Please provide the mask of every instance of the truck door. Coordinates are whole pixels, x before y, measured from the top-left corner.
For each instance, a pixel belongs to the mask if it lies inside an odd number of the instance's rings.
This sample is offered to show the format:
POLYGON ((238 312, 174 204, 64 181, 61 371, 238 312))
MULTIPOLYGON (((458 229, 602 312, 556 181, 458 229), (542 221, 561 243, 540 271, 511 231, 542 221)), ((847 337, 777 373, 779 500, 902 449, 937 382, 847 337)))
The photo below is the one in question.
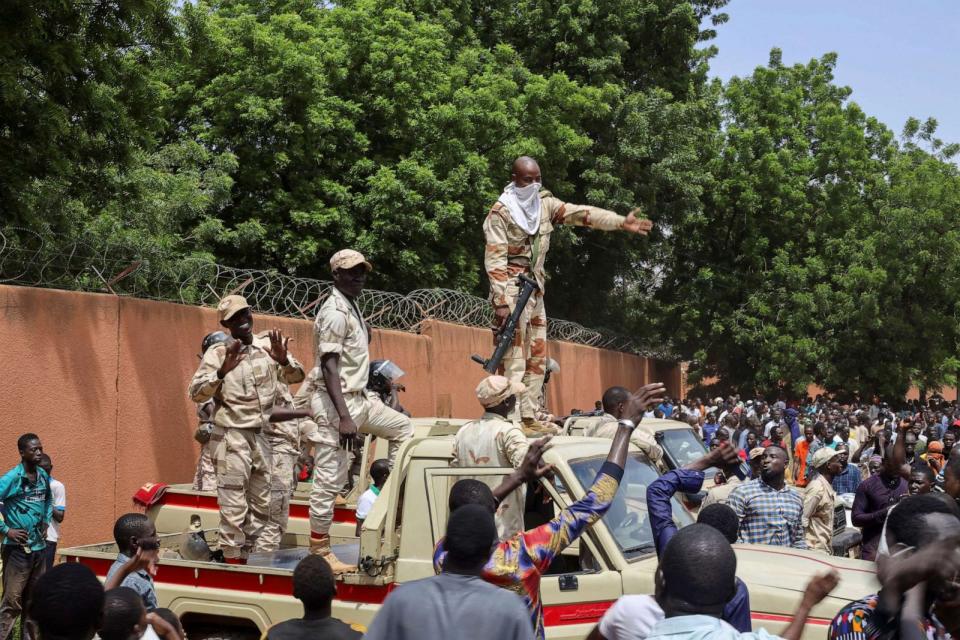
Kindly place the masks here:
MULTIPOLYGON (((592 630, 604 613, 623 593, 621 574, 613 566, 592 530, 589 526, 578 540, 565 549, 554 561, 541 580, 541 598, 547 637, 551 639, 583 638, 592 630)), ((558 473, 554 484, 543 479, 542 486, 554 503, 555 515, 574 501, 558 473)))
MULTIPOLYGON (((620 573, 612 568, 589 529, 586 533, 556 557, 547 572, 541 577, 541 598, 547 635, 549 639, 580 639, 586 637, 609 606, 622 595, 622 583, 620 573)), ((431 468, 426 470, 431 535, 434 546, 443 537, 448 517, 448 499, 450 490, 457 480, 464 478, 484 479, 485 475, 497 481, 513 469, 475 468, 431 468)), ((566 504, 562 497, 565 490, 562 486, 560 491, 545 481, 542 488, 555 504, 566 504)), ((554 514, 562 508, 554 506, 554 514)))

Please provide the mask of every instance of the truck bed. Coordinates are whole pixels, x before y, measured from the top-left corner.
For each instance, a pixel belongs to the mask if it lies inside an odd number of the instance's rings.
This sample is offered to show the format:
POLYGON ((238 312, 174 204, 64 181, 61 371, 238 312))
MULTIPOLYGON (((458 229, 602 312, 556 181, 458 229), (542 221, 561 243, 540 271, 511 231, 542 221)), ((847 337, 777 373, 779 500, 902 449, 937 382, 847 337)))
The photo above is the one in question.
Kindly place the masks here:
MULTIPOLYGON (((301 536, 285 535, 283 548, 275 552, 252 554, 247 565, 229 565, 212 561, 185 560, 178 551, 187 533, 161 534, 161 556, 155 581, 160 606, 169 607, 183 620, 185 627, 211 627, 234 628, 238 622, 247 621, 261 633, 277 622, 302 615, 301 603, 293 598, 292 572, 297 563, 309 553, 308 540, 301 536)), ((392 587, 381 577, 372 577, 362 572, 338 576, 338 594, 333 615, 367 625, 392 587)), ((60 553, 63 562, 80 562, 90 568, 103 581, 118 554, 117 546, 111 542, 63 549, 60 553)), ((332 545, 340 559, 355 561, 359 552, 359 542, 355 538, 332 545)), ((215 549, 216 530, 210 529, 203 532, 215 549)))

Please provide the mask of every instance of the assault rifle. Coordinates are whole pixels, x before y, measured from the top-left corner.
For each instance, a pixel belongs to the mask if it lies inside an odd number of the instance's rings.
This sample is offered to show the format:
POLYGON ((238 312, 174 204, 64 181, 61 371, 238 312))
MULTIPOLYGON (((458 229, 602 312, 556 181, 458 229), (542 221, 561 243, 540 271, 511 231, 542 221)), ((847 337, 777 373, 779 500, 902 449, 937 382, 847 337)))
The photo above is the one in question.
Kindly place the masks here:
POLYGON ((478 355, 472 355, 471 359, 481 365, 485 371, 491 374, 496 373, 506 352, 513 344, 514 339, 521 316, 531 296, 535 291, 539 291, 539 287, 536 281, 520 273, 518 277, 521 288, 513 311, 497 334, 496 345, 493 355, 487 360, 478 355))

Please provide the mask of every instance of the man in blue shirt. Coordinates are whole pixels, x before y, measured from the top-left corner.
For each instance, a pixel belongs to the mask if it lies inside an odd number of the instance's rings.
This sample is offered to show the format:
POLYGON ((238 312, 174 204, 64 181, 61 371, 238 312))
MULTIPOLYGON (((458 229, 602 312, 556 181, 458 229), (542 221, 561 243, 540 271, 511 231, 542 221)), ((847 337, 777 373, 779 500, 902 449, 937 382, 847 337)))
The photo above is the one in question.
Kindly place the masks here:
POLYGON ((849 450, 845 444, 837 444, 837 450, 840 455, 839 460, 841 464, 841 472, 834 477, 832 484, 834 491, 838 494, 855 494, 861 482, 861 475, 859 470, 856 465, 851 465, 848 463, 849 457, 849 450))
MULTIPOLYGON (((671 499, 676 492, 693 493, 699 492, 704 481, 704 470, 718 466, 731 475, 741 462, 735 450, 727 443, 723 443, 706 455, 682 468, 670 471, 651 483, 647 490, 647 509, 658 556, 662 557, 668 543, 677 533, 678 529, 672 517, 671 499)), ((752 627, 748 589, 741 580, 736 579, 736 592, 723 608, 722 618, 741 633, 751 632, 752 627)), ((731 508, 722 504, 715 504, 701 510, 698 522, 714 526, 713 518, 725 512, 736 525, 723 532, 730 543, 735 542, 739 528, 739 523, 731 508)))
POLYGON ((664 418, 670 418, 673 412, 673 405, 669 398, 665 398, 664 401, 655 408, 662 413, 664 418))
MULTIPOLYGON (((9 637, 17 619, 23 617, 28 604, 31 590, 45 569, 44 554, 46 547, 47 528, 52 518, 52 498, 48 475, 39 466, 44 451, 37 434, 29 433, 18 438, 18 447, 22 462, 0 478, 0 501, 4 506, 4 519, 0 523, 0 534, 4 537, 0 554, 3 562, 2 579, 3 595, 0 604, 0 640, 5 640, 9 637)), ((21 624, 23 640, 34 640, 33 624, 22 619, 21 624)))

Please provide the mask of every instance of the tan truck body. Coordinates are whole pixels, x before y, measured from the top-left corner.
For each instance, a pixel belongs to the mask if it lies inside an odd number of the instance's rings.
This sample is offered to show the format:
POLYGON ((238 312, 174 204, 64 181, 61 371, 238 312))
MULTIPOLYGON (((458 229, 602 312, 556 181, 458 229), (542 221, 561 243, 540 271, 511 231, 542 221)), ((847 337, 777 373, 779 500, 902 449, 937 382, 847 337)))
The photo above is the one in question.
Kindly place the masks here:
MULTIPOLYGON (((332 615, 350 623, 368 626, 381 602, 396 585, 433 575, 432 554, 446 527, 448 490, 458 478, 505 474, 510 470, 449 468, 452 438, 433 436, 413 439, 402 448, 395 469, 365 522, 359 541, 360 572, 342 577, 332 615)), ((657 470, 637 451, 632 450, 616 507, 582 537, 555 563, 560 569, 542 577, 541 590, 547 634, 551 640, 584 639, 608 607, 622 594, 652 594, 657 558, 650 545, 641 544, 642 549, 624 548, 624 541, 648 542, 651 537, 645 504, 645 484, 657 476, 657 470)), ((301 615, 300 604, 291 597, 291 568, 240 567, 164 558, 156 580, 160 603, 183 617, 189 633, 190 620, 241 620, 261 631, 278 622, 301 615)), ((803 638, 821 640, 831 619, 841 607, 878 589, 872 563, 777 547, 735 545, 739 576, 749 587, 754 625, 775 633, 785 628, 810 576, 834 567, 843 578, 835 592, 814 609, 803 638)), ((610 440, 559 436, 544 458, 556 467, 557 482, 543 485, 557 503, 566 504, 582 496, 610 448, 610 440)), ((65 560, 85 562, 103 577, 116 555, 114 545, 96 545, 62 550, 65 560)), ((281 554, 303 554, 307 541, 304 534, 288 533, 281 554)), ((688 513, 676 502, 673 513, 682 527, 692 521, 688 513)), ((164 546, 176 548, 180 533, 164 535, 164 546)), ((335 537, 334 543, 356 544, 356 538, 335 537)), ((339 547, 338 554, 349 554, 349 547, 339 547)))

